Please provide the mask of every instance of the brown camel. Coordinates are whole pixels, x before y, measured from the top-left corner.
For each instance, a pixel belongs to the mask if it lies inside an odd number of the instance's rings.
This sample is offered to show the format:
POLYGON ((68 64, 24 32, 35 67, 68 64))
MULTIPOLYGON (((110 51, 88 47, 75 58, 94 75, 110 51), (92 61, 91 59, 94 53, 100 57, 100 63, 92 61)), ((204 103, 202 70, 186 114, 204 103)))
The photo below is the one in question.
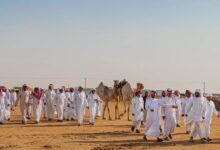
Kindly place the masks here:
POLYGON ((115 111, 115 113, 116 119, 120 119, 120 117, 123 117, 126 113, 127 111, 128 113, 128 119, 130 122, 130 109, 132 98, 134 94, 134 92, 132 88, 131 87, 130 83, 125 80, 123 80, 120 82, 116 80, 114 82, 114 86, 113 90, 115 94, 113 95, 117 95, 118 99, 116 102, 115 111), (119 105, 118 107, 120 100, 122 100, 124 106, 124 110, 122 114, 119 113, 119 105))
POLYGON ((101 99, 105 102, 104 106, 103 115, 103 119, 107 119, 105 117, 105 115, 106 107, 109 115, 109 120, 113 120, 112 119, 110 114, 109 103, 113 96, 113 89, 110 87, 105 86, 103 83, 102 81, 96 89, 97 93, 101 99))

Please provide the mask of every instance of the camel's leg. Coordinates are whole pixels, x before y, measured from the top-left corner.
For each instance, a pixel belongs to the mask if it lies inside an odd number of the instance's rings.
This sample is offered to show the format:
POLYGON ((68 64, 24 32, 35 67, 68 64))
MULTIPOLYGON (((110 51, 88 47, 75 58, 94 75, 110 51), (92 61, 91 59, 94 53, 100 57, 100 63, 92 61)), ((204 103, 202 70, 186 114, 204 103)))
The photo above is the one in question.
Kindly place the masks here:
POLYGON ((107 101, 107 108, 109 116, 109 120, 112 120, 109 107, 109 103, 107 101))
POLYGON ((118 107, 118 102, 116 100, 115 111, 115 120, 117 120, 118 107))
POLYGON ((101 119, 105 120, 106 119, 105 116, 105 112, 107 107, 107 103, 106 101, 104 106, 103 113, 103 118, 101 119))
POLYGON ((124 112, 119 116, 124 116, 125 115, 127 110, 126 103, 126 99, 123 98, 123 95, 122 98, 124 106, 124 112))
POLYGON ((118 96, 116 103, 116 107, 115 108, 117 111, 115 115, 116 119, 120 119, 120 114, 119 107, 120 97, 118 96))
POLYGON ((128 110, 128 121, 131 121, 130 116, 130 111, 131 101, 129 101, 128 110))

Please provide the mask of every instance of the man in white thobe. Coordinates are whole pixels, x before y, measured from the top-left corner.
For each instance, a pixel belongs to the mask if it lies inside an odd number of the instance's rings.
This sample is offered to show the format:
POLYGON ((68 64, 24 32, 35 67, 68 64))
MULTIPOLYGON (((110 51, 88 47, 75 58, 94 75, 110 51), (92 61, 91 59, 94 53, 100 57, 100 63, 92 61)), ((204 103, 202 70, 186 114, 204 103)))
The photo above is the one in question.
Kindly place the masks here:
POLYGON ((195 137, 198 135, 196 134, 198 134, 200 138, 202 143, 204 143, 206 139, 203 137, 201 129, 201 124, 205 119, 206 112, 207 108, 207 102, 206 98, 203 97, 201 90, 196 90, 195 92, 195 96, 189 104, 189 105, 186 111, 186 117, 189 117, 189 121, 188 123, 194 122, 195 125, 193 130, 191 134, 190 141, 193 142, 195 137))
POLYGON ((47 117, 50 122, 54 117, 55 108, 54 99, 56 95, 55 91, 52 89, 54 88, 53 84, 50 84, 47 91, 45 92, 46 98, 46 103, 47 117))
POLYGON ((98 99, 100 100, 97 102, 96 117, 101 117, 102 111, 103 103, 102 99, 98 99))
POLYGON ((208 94, 207 97, 207 107, 205 119, 205 137, 208 142, 212 141, 212 139, 210 137, 210 129, 211 131, 210 127, 212 122, 213 113, 214 114, 218 117, 219 117, 219 114, 217 110, 216 109, 214 102, 212 100, 213 97, 212 94, 208 94))
POLYGON ((15 90, 13 89, 12 88, 11 94, 10 98, 11 97, 10 101, 11 99, 11 109, 12 111, 16 110, 14 109, 17 99, 17 94, 15 90))
POLYGON ((78 91, 76 91, 74 95, 74 99, 76 106, 76 110, 77 122, 78 126, 82 126, 81 125, 83 122, 84 117, 85 113, 85 107, 88 107, 88 102, 87 104, 86 96, 84 92, 82 87, 80 87, 79 86, 78 91))
POLYGON ((4 90, 5 96, 5 108, 6 106, 5 111, 5 116, 6 118, 4 119, 9 120, 10 120, 11 112, 11 99, 10 101, 11 98, 9 90, 6 88, 2 89, 4 90))
POLYGON ((143 99, 141 95, 141 93, 142 92, 138 91, 135 93, 135 97, 133 97, 132 102, 132 111, 133 121, 133 125, 131 130, 134 131, 136 131, 136 133, 140 133, 141 122, 143 121, 143 117, 144 103, 143 99))
POLYGON ((99 100, 100 102, 100 97, 97 95, 95 90, 93 89, 90 94, 89 93, 87 100, 88 98, 88 103, 90 115, 89 121, 90 125, 94 125, 95 121, 97 106, 99 100))
POLYGON ((56 107, 58 118, 57 122, 58 121, 59 122, 63 122, 64 112, 64 108, 66 96, 63 89, 61 88, 59 91, 59 93, 57 93, 54 99, 55 105, 56 103, 56 107))
POLYGON ((70 93, 69 89, 66 89, 65 86, 63 90, 65 91, 64 95, 65 93, 66 98, 64 102, 64 120, 68 120, 68 107, 70 103, 69 101, 70 97, 70 93))
POLYGON ((145 93, 143 97, 144 110, 143 113, 143 119, 142 126, 146 121, 146 114, 145 105, 146 101, 149 97, 149 92, 147 91, 145 91, 145 93))
MULTIPOLYGON (((29 98, 28 105, 27 118, 28 119, 30 120, 31 119, 32 111, 33 102, 33 98, 29 98)), ((31 92, 30 91, 30 93, 31 93, 31 92)))
POLYGON ((28 109, 29 101, 31 94, 29 90, 27 85, 25 83, 22 87, 22 88, 18 96, 18 101, 17 99, 16 105, 16 107, 18 103, 20 100, 20 109, 22 117, 22 124, 26 124, 27 122, 28 109))
POLYGON ((157 142, 162 142, 163 140, 159 138, 160 136, 159 118, 159 107, 168 107, 175 108, 178 106, 168 104, 168 105, 155 98, 156 97, 156 93, 155 91, 151 91, 150 95, 151 97, 146 100, 145 108, 147 113, 146 118, 146 125, 144 137, 144 140, 147 140, 147 136, 152 136, 157 138, 157 142))
POLYGON ((74 120, 74 117, 76 117, 76 107, 74 99, 74 88, 70 88, 69 97, 67 98, 68 102, 67 109, 67 120, 71 120, 70 119, 74 120))
MULTIPOLYGON (((161 133, 164 127, 162 126, 164 126, 163 117, 161 111, 162 111, 162 107, 159 107, 159 119, 160 131, 161 133)), ((159 98, 160 103, 166 103, 165 100, 166 100, 167 92, 168 91, 162 91, 160 99, 159 98)))
POLYGON ((186 90, 185 94, 185 98, 183 98, 182 103, 182 110, 181 108, 182 112, 182 117, 184 117, 184 121, 185 129, 186 134, 190 134, 191 132, 191 127, 193 122, 190 122, 190 118, 188 117, 186 117, 186 111, 189 104, 192 100, 192 95, 191 91, 187 90, 186 90), (188 123, 189 122, 191 123, 188 123))
POLYGON ((36 87, 34 90, 33 95, 32 93, 33 103, 33 108, 35 120, 35 122, 37 125, 40 121, 42 108, 42 102, 43 94, 40 90, 40 89, 36 87))
POLYGON ((175 106, 176 104, 178 108, 177 109, 176 108, 174 112, 175 114, 176 126, 179 127, 180 127, 180 122, 181 114, 181 110, 182 106, 180 105, 182 105, 180 96, 180 92, 177 90, 175 90, 174 93, 173 100, 175 104, 175 106))
POLYGON ((47 117, 46 104, 46 97, 45 92, 42 88, 41 90, 42 96, 41 100, 42 98, 42 110, 43 118, 46 119, 47 118, 46 115, 47 117))
POLYGON ((5 91, 4 93, 2 88, 0 88, 0 124, 3 124, 4 120, 5 122, 6 116, 6 96, 5 91))
MULTIPOLYGON (((163 120, 163 132, 164 140, 166 141, 170 141, 168 140, 172 139, 172 135, 171 134, 175 131, 176 123, 176 108, 166 107, 162 107, 161 109, 161 113, 163 120)), ((172 91, 173 90, 169 89, 167 91, 167 96, 163 102, 164 104, 169 105, 176 105, 176 104, 173 100, 172 95, 172 91)))

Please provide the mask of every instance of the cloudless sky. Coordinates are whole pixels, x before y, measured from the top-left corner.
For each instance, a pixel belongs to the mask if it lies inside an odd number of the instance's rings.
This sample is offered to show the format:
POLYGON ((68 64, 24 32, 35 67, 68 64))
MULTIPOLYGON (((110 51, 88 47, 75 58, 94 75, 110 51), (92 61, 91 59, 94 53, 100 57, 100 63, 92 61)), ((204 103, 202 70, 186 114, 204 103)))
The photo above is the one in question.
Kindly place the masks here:
POLYGON ((89 87, 96 87, 101 80, 108 85, 112 85, 112 80, 125 78, 132 83, 133 88, 137 82, 144 82, 146 89, 161 89, 169 87, 182 90, 189 89, 202 88, 202 82, 206 82, 207 90, 213 92, 220 92, 220 86, 220 0, 178 0, 9 0, 0 0, 0 61, 1 65, 0 78, 0 83, 9 87, 26 83, 32 86, 36 86, 47 87, 48 83, 53 83, 58 87, 62 85, 73 86, 84 85, 84 78, 87 77, 89 87))

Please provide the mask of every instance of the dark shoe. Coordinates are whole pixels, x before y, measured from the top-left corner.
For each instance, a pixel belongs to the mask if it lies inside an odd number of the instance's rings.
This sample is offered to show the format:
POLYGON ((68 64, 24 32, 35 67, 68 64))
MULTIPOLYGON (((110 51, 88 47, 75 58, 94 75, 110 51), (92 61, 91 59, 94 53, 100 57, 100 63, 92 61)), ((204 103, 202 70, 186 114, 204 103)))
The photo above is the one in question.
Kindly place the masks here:
POLYGON ((10 121, 10 118, 8 118, 8 121, 10 121))
POLYGON ((177 123, 176 127, 180 127, 179 123, 178 125, 177 123))
POLYGON ((53 120, 49 118, 48 121, 52 121, 53 120))
POLYGON ((35 121, 35 124, 39 124, 39 122, 37 121, 35 121))
POLYGON ((22 121, 22 124, 26 125, 27 123, 28 122, 22 121))
POLYGON ((81 126, 81 124, 78 124, 78 126, 81 126))
POLYGON ((135 127, 133 125, 131 128, 132 133, 133 132, 134 132, 135 127))
POLYGON ((186 134, 190 134, 191 132, 192 131, 187 131, 186 134))
POLYGON ((94 123, 89 123, 89 125, 94 126, 94 123))
POLYGON ((136 130, 136 133, 141 133, 140 130, 136 130))
POLYGON ((147 136, 144 135, 143 139, 147 141, 147 136))
POLYGON ((0 125, 3 125, 3 122, 0 122, 0 125))
POLYGON ((165 140, 163 141, 169 141, 169 138, 167 137, 163 139, 165 140))
POLYGON ((202 144, 206 143, 206 139, 204 138, 202 138, 201 141, 201 143, 204 143, 202 144))
POLYGON ((163 140, 159 138, 157 138, 157 142, 163 142, 163 140))
POLYGON ((209 138, 208 139, 207 137, 207 141, 210 142, 213 140, 209 138))
POLYGON ((169 136, 170 139, 173 139, 171 133, 169 136))
POLYGON ((190 137, 190 142, 194 142, 194 141, 193 137, 190 137))
POLYGON ((26 118, 29 120, 31 120, 31 118, 29 117, 26 118))

